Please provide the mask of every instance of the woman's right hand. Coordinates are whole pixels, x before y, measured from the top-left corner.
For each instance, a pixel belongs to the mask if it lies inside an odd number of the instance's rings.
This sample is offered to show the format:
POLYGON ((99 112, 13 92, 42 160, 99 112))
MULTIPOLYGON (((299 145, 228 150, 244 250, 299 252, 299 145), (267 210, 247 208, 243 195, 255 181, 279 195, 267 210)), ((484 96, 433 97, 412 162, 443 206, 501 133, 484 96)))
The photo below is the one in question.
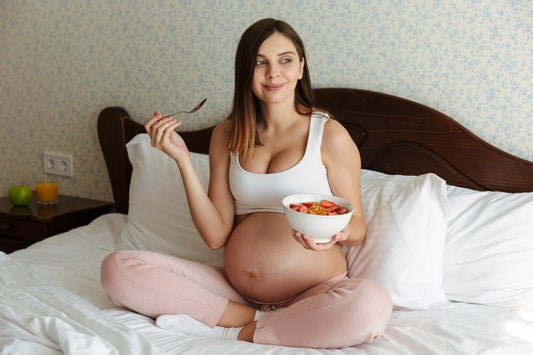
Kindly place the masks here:
POLYGON ((156 148, 164 152, 172 158, 177 161, 188 154, 188 150, 184 141, 180 135, 174 130, 182 124, 182 121, 177 120, 173 117, 163 118, 160 111, 155 111, 154 114, 144 125, 146 131, 149 135, 151 139, 151 145, 156 148))

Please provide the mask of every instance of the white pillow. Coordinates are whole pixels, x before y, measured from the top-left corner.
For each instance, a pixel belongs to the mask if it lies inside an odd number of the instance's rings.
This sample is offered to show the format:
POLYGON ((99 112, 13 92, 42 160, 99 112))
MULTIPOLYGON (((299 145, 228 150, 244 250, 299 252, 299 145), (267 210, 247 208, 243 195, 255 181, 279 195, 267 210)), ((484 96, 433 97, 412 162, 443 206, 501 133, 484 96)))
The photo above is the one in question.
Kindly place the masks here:
POLYGON ((533 307, 533 193, 482 192, 448 185, 449 215, 449 224, 444 263, 444 290, 450 300, 485 304, 502 307, 516 306, 520 305, 533 307))
MULTIPOLYGON (((162 152, 150 145, 150 137, 146 134, 139 134, 127 144, 128 155, 133 168, 130 190, 129 201, 128 222, 122 233, 138 249, 149 250, 218 266, 222 265, 222 250, 214 251, 210 249, 205 245, 192 221, 180 173, 175 161, 162 152)), ((207 189, 209 177, 209 169, 208 156, 204 154, 191 153, 192 160, 203 186, 207 189)))
POLYGON ((361 174, 361 186, 363 210, 367 226, 367 235, 363 244, 352 247, 344 247, 349 265, 349 277, 359 277, 372 279, 382 284, 390 292, 395 308, 426 309, 446 301, 442 286, 443 263, 445 239, 447 231, 447 217, 446 182, 434 174, 415 176, 388 175, 373 171, 363 170, 361 174))

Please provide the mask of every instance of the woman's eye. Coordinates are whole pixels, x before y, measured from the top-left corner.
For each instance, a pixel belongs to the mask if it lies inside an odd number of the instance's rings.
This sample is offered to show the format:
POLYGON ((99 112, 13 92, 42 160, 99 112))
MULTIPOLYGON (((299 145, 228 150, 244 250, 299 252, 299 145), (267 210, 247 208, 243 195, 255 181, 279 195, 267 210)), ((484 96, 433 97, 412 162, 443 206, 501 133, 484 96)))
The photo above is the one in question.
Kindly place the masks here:
POLYGON ((286 64, 290 63, 291 61, 292 63, 292 60, 288 58, 284 58, 286 59, 283 59, 282 58, 281 63, 286 64))
POLYGON ((265 62, 264 60, 257 60, 255 64, 256 64, 256 66, 262 65, 266 63, 265 62))

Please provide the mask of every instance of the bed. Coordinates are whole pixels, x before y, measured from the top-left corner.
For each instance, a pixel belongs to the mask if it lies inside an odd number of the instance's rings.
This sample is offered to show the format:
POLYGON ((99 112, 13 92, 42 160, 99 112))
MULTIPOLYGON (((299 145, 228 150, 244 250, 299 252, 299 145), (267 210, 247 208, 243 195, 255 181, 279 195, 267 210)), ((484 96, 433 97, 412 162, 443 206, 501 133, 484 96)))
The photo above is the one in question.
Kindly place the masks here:
MULTIPOLYGON (((222 262, 221 251, 211 251, 202 244, 192 224, 176 165, 166 156, 151 147, 141 125, 121 107, 104 108, 98 118, 98 135, 109 173, 116 211, 98 218, 90 224, 50 238, 8 255, 0 253, 0 354, 13 354, 372 354, 532 354, 533 347, 533 163, 510 155, 488 144, 442 113, 420 104, 387 94, 349 88, 319 88, 314 90, 317 106, 329 112, 346 127, 359 148, 362 159, 361 189, 368 234, 363 246, 344 248, 349 264, 349 276, 368 277, 382 283, 393 296, 394 309, 389 326, 378 341, 344 349, 293 348, 204 339, 185 336, 158 328, 152 319, 112 305, 99 285, 99 265, 104 257, 115 250, 131 248, 150 249, 216 265, 222 262)), ((207 154, 211 128, 183 133, 202 183, 207 184, 209 173, 207 154)))

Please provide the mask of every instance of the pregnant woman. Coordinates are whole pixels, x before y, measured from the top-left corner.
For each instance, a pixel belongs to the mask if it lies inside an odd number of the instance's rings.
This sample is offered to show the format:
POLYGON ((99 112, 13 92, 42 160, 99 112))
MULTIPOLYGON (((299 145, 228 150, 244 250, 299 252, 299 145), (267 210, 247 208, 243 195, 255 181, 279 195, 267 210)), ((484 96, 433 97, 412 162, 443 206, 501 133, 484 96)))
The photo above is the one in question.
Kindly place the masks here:
POLYGON ((233 108, 229 117, 214 128, 210 148, 210 179, 207 193, 198 179, 185 143, 175 130, 181 123, 172 117, 163 119, 159 110, 144 124, 153 145, 173 158, 180 170, 193 220, 204 242, 212 249, 224 248, 224 265, 222 269, 147 251, 120 251, 107 256, 102 265, 102 284, 113 303, 155 318, 160 327, 191 335, 242 340, 265 344, 321 348, 336 348, 354 345, 377 338, 386 328, 392 308, 391 298, 383 287, 371 280, 347 278, 347 263, 340 245, 357 245, 363 241, 366 231, 360 196, 360 159, 358 149, 342 125, 314 107, 310 80, 303 43, 293 28, 283 21, 265 18, 250 26, 242 35, 236 53, 233 108), (317 244, 309 237, 291 229, 284 215, 281 201, 287 194, 317 192, 343 197, 354 204, 355 211, 348 225, 327 243, 317 244))

